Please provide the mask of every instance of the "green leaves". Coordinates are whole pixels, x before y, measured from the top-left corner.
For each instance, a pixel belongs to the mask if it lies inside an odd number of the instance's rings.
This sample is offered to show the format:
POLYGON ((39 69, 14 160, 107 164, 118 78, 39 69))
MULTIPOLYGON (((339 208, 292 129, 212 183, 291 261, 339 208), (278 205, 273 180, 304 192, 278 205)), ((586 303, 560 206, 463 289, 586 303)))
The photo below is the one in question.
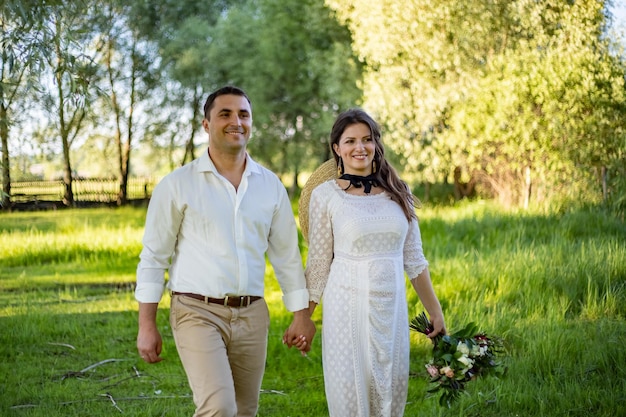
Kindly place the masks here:
POLYGON ((432 330, 432 326, 424 311, 422 313, 415 317, 411 319, 409 325, 411 330, 428 335, 432 330))
POLYGON ((479 329, 477 325, 475 323, 471 322, 466 325, 463 329, 457 331, 451 335, 450 334, 449 338, 454 339, 469 339, 473 337, 474 335, 478 334, 479 329))

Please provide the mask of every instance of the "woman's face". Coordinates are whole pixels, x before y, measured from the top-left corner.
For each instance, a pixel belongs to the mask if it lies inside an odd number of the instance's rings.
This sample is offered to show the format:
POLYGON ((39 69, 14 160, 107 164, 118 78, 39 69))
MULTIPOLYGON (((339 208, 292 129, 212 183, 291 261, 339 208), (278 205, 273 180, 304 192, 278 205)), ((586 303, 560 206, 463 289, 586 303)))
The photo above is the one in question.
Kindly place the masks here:
POLYGON ((375 154, 375 144, 369 126, 364 123, 358 123, 347 126, 342 134, 338 143, 332 146, 337 155, 343 160, 344 172, 348 174, 366 176, 372 173, 372 164, 375 154))

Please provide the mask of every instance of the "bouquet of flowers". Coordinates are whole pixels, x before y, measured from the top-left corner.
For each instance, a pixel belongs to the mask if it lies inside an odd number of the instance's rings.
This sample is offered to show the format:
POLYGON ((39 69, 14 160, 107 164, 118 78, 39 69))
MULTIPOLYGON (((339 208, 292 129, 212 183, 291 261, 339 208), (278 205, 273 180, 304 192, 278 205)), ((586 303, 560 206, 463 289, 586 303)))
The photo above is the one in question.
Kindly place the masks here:
MULTIPOLYGON (((484 377, 490 375, 498 376, 503 375, 505 370, 496 359, 497 354, 502 352, 502 343, 501 339, 479 332, 477 324, 471 323, 461 330, 449 335, 438 335, 432 339, 433 343, 433 359, 425 365, 430 378, 430 382, 436 385, 427 392, 434 393, 441 390, 439 401, 440 405, 449 407, 464 391, 466 383, 480 376, 484 377)), ((410 325, 411 330, 428 335, 433 328, 426 314, 423 312, 411 320, 410 325)))

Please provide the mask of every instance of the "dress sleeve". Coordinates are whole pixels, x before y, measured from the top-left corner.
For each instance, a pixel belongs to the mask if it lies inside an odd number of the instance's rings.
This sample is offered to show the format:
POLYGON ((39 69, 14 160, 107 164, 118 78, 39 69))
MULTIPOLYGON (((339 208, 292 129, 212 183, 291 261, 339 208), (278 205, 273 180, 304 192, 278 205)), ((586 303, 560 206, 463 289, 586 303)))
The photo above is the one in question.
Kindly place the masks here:
POLYGON ((306 281, 310 299, 312 301, 319 304, 323 294, 328 278, 333 257, 333 251, 334 241, 331 218, 328 207, 329 199, 330 195, 326 192, 328 188, 320 186, 312 191, 309 206, 309 246, 305 272, 306 281))
POLYGON ((409 229, 407 235, 404 246, 404 268, 409 278, 412 279, 418 276, 424 269, 428 267, 428 262, 424 255, 422 245, 421 235, 418 223, 416 219, 412 219, 409 225, 409 229))

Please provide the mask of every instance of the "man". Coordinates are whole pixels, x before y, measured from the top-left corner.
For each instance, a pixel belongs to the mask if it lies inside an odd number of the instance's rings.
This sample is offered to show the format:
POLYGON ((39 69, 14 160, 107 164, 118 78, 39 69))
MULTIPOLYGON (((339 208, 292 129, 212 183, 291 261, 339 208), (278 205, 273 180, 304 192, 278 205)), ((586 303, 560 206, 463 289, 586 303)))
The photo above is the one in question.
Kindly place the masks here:
POLYGON ((298 245, 295 221, 285 188, 275 175, 252 160, 246 150, 252 127, 251 103, 243 90, 227 85, 209 95, 204 107, 203 126, 209 137, 209 149, 197 159, 167 175, 155 188, 148 208, 143 245, 137 272, 136 298, 139 303, 139 328, 136 345, 141 356, 148 364, 160 361, 162 340, 156 324, 157 307, 163 293, 165 270, 169 271, 168 289, 172 292, 170 322, 178 352, 190 383, 196 408, 195 416, 256 416, 261 384, 265 365, 269 319, 268 308, 264 299, 265 253, 272 264, 283 293, 283 302, 288 310, 294 312, 294 319, 282 338, 289 347, 295 346, 305 354, 310 348, 315 332, 308 308, 309 302, 298 245))

